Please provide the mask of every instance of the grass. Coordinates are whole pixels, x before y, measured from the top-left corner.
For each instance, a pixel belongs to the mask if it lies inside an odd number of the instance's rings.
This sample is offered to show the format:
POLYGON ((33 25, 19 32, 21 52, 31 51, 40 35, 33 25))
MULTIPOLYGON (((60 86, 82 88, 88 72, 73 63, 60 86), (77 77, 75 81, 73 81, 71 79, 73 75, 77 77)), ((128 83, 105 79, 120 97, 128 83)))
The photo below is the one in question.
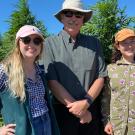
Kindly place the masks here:
POLYGON ((3 126, 4 123, 3 122, 2 116, 0 114, 0 127, 3 126))

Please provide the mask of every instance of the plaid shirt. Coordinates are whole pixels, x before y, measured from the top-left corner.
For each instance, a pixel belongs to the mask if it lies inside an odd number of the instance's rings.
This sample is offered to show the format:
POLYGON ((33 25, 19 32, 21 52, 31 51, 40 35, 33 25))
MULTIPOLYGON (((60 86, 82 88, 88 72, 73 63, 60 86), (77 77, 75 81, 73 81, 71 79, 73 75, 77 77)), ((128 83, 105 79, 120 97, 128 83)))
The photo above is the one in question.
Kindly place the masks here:
MULTIPOLYGON (((32 116, 34 118, 42 115, 48 111, 48 109, 45 99, 44 100, 45 94, 45 90, 43 82, 39 74, 41 73, 41 70, 39 66, 38 65, 34 66, 36 67, 36 79, 37 79, 35 83, 32 79, 26 78, 25 82, 27 92, 28 90, 29 96, 29 103, 32 116)), ((3 67, 4 66, 0 65, 0 91, 3 89, 1 88, 8 87, 8 78, 5 72, 4 71, 3 67)))

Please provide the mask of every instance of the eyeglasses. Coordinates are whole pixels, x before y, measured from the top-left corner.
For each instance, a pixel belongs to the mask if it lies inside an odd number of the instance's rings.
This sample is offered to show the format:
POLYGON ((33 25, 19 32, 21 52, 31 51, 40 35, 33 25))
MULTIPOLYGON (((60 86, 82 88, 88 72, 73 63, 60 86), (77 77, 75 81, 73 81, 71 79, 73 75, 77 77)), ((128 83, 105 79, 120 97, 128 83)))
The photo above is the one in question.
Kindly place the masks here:
POLYGON ((69 11, 63 11, 62 13, 67 17, 72 17, 74 14, 76 18, 81 18, 85 15, 81 12, 69 11))
POLYGON ((132 40, 128 42, 122 42, 120 43, 124 46, 135 45, 135 40, 132 40))
POLYGON ((31 41, 32 40, 35 45, 38 46, 43 42, 43 39, 39 37, 35 37, 34 39, 30 39, 32 38, 28 36, 24 37, 22 37, 20 38, 22 42, 26 45, 28 45, 31 41))

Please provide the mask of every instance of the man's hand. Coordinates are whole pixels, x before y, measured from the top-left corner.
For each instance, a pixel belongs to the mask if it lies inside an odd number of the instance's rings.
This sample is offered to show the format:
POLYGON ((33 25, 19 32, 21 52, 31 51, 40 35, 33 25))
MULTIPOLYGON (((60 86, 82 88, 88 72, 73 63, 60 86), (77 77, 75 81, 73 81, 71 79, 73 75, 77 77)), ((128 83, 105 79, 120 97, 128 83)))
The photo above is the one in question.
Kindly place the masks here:
POLYGON ((85 98, 84 100, 82 100, 76 101, 67 105, 67 108, 69 108, 69 112, 70 112, 75 115, 77 116, 81 116, 84 115, 89 107, 89 104, 85 98))

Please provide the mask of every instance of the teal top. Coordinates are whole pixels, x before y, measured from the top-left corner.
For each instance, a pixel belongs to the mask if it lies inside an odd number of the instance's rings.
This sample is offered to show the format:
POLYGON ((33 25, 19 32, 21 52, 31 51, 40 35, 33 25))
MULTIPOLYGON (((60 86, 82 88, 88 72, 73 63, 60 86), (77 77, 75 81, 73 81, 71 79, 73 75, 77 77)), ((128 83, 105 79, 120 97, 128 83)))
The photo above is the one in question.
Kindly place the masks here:
MULTIPOLYGON (((4 122, 5 125, 10 123, 14 123, 16 124, 15 135, 35 135, 32 123, 32 116, 30 112, 30 108, 28 100, 29 96, 27 90, 26 93, 26 99, 24 103, 20 102, 19 98, 14 98, 16 97, 11 96, 11 93, 8 87, 5 88, 3 87, 0 93, 0 108, 1 112, 4 122)), ((44 86, 46 90, 45 99, 46 99, 49 110, 49 114, 51 119, 52 129, 52 135, 59 135, 59 130, 56 121, 52 106, 50 101, 48 88, 47 87, 45 78, 44 73, 41 73, 40 75, 44 83, 44 86)))

